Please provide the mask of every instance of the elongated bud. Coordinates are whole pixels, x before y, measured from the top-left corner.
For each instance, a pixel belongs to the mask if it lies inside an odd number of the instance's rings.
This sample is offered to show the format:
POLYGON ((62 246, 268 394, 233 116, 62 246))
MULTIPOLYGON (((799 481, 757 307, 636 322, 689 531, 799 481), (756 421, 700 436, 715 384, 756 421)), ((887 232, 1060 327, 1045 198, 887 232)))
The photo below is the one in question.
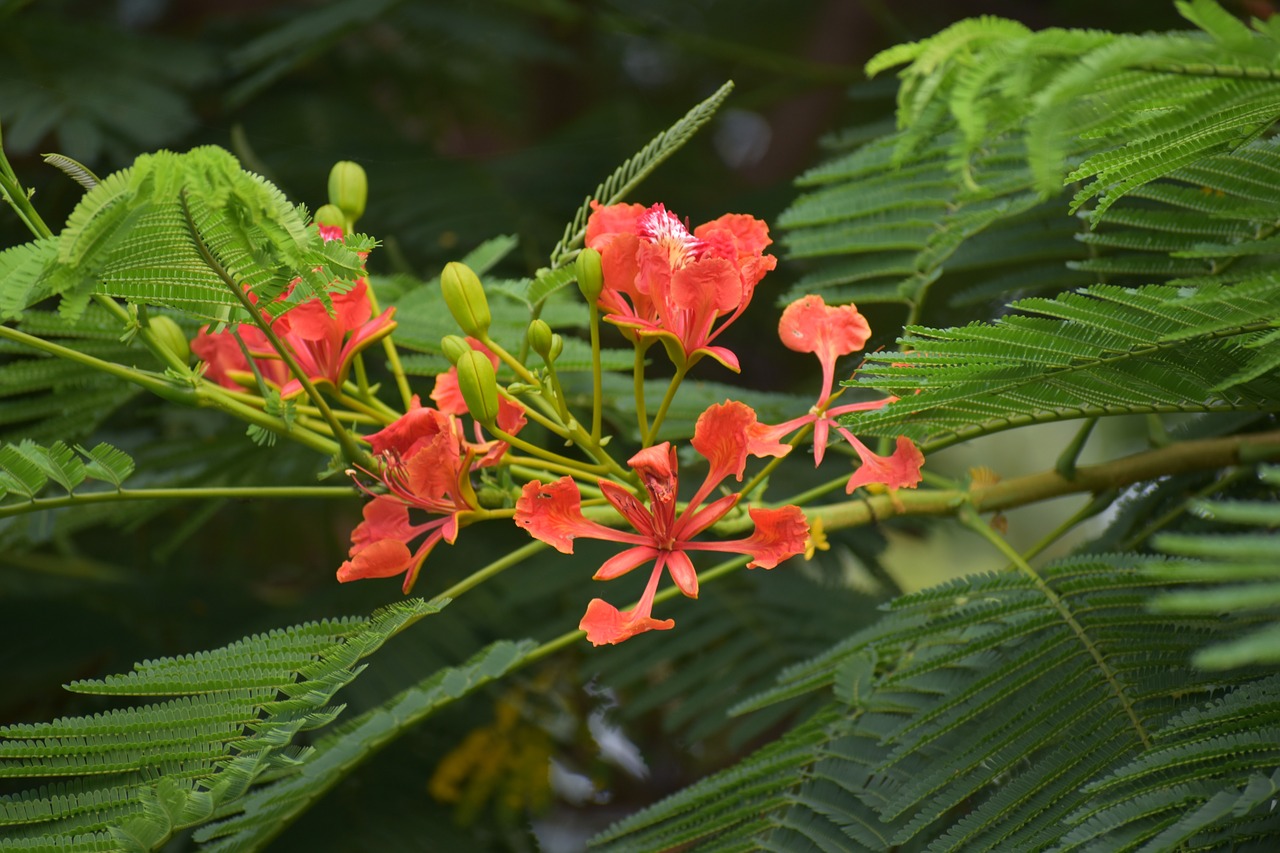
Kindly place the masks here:
POLYGON ((493 425, 498 413, 498 394, 495 370, 486 355, 470 349, 460 357, 456 365, 457 369, 459 388, 469 412, 476 421, 486 426, 493 425))
POLYGON ((447 335, 441 341, 441 347, 445 356, 452 364, 456 365, 461 357, 466 353, 472 351, 470 346, 466 340, 460 336, 454 335, 447 335))
POLYGON ((546 360, 552 347, 553 334, 549 325, 541 319, 535 319, 530 324, 528 328, 529 343, 534 352, 546 360))
POLYGON ((188 341, 182 330, 173 319, 165 315, 153 314, 148 319, 148 327, 156 339, 156 342, 175 355, 185 364, 189 361, 190 349, 188 341))
POLYGON ((579 253, 575 261, 576 275, 579 289, 590 304, 595 304, 599 298, 604 286, 600 252, 591 248, 584 248, 579 253))
POLYGON ((459 262, 450 262, 445 267, 441 275, 442 290, 446 306, 464 333, 482 340, 486 337, 491 320, 489 309, 482 285, 475 273, 467 266, 459 262))
POLYGON ((367 178, 364 169, 357 163, 350 161, 338 161, 331 169, 328 186, 329 201, 343 212, 349 226, 365 212, 367 197, 367 178))
POLYGON ((563 351, 564 341, 561 335, 557 334, 552 335, 550 350, 547 356, 547 362, 554 362, 563 351))

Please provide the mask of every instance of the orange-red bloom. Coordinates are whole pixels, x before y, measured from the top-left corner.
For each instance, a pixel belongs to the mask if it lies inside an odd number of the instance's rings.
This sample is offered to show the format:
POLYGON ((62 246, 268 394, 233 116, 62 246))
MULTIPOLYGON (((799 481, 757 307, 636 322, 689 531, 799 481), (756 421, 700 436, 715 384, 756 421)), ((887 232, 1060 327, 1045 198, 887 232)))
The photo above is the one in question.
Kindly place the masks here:
POLYGON ((879 408, 897 399, 892 397, 881 400, 831 407, 835 362, 838 357, 860 350, 870 336, 870 326, 854 305, 828 306, 820 296, 808 295, 786 306, 779 324, 779 335, 784 345, 795 351, 815 354, 823 367, 823 385, 817 404, 805 415, 777 426, 759 428, 764 439, 777 440, 807 424, 813 424, 815 467, 822 462, 832 428, 854 448, 862 462, 845 486, 847 494, 862 486, 877 483, 892 488, 914 487, 919 483, 924 457, 911 441, 899 435, 895 452, 889 458, 877 455, 836 420, 839 416, 853 412, 879 408))
MULTIPOLYGON (((360 279, 350 291, 331 294, 332 315, 318 297, 296 306, 272 321, 272 329, 288 349, 302 371, 313 384, 327 384, 337 389, 345 381, 356 354, 395 329, 394 308, 388 308, 374 318, 365 279, 360 279)), ((208 364, 206 376, 216 383, 235 390, 254 386, 255 380, 248 359, 229 329, 210 335, 207 326, 202 328, 191 345, 194 353, 208 364)), ((264 381, 279 388, 281 397, 286 399, 302 394, 304 389, 299 379, 290 375, 288 369, 263 332, 255 326, 242 323, 238 334, 264 381)), ((341 229, 318 226, 325 240, 342 238, 341 229)), ((279 298, 286 299, 292 290, 292 286, 279 298)))
POLYGON ((569 476, 548 484, 527 482, 516 507, 515 522, 534 537, 565 553, 573 553, 574 540, 581 537, 624 543, 630 547, 606 561, 595 574, 595 580, 614 579, 652 560, 655 565, 638 606, 624 613, 601 599, 592 600, 580 625, 592 644, 617 643, 644 631, 670 629, 675 622, 651 618, 653 600, 664 568, 684 595, 697 598, 699 581, 687 552, 697 550, 750 554, 749 567, 772 568, 784 559, 804 552, 809 524, 798 506, 749 510, 756 529, 748 538, 725 541, 695 541, 695 537, 722 518, 738 502, 739 494, 723 496, 701 505, 730 474, 740 480, 746 455, 780 455, 777 445, 764 444, 751 436, 749 426, 755 423, 754 413, 744 404, 732 401, 710 408, 698 419, 692 444, 709 462, 709 472, 683 510, 678 507, 678 465, 675 449, 666 442, 642 450, 627 462, 639 476, 649 499, 647 508, 633 493, 608 479, 598 482, 603 495, 636 532, 614 530, 583 516, 579 488, 569 476))
POLYGON ((452 544, 457 538, 462 514, 479 508, 469 477, 477 451, 462 440, 460 425, 454 417, 434 409, 419 406, 416 396, 408 412, 384 429, 368 437, 375 455, 385 464, 379 478, 390 494, 378 495, 363 508, 364 519, 353 531, 349 559, 336 571, 339 582, 404 574, 403 590, 407 594, 415 582, 424 560, 441 540, 452 544), (410 509, 422 510, 435 517, 417 525, 410 522, 410 509), (425 536, 414 550, 410 547, 413 541, 425 536))
POLYGON ((765 222, 747 215, 729 214, 699 226, 692 232, 660 203, 647 208, 637 204, 621 204, 604 207, 597 205, 586 226, 586 245, 600 251, 604 286, 597 304, 607 313, 605 319, 621 328, 632 340, 661 339, 673 363, 686 367, 707 354, 736 372, 739 368, 737 358, 732 352, 711 342, 746 309, 761 278, 777 264, 775 258, 762 252, 771 242, 765 222))

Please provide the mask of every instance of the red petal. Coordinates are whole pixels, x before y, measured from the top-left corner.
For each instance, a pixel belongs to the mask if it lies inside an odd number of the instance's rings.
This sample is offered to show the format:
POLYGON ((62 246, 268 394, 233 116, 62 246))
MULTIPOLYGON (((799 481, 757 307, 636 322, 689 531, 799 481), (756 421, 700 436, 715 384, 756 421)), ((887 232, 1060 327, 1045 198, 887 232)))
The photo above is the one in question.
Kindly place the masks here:
POLYGON ((809 532, 809 525, 801 509, 795 506, 785 506, 777 509, 751 508, 749 513, 756 526, 755 530, 747 540, 744 552, 754 557, 747 567, 772 568, 782 561, 804 552, 809 532))
POLYGON ((458 383, 457 367, 450 367, 448 371, 437 375, 434 387, 431 393, 430 397, 441 412, 458 416, 466 415, 468 411, 458 383))
POLYGON ((397 539, 382 539, 363 547, 348 560, 341 565, 337 571, 337 580, 343 583, 359 579, 395 576, 409 569, 413 561, 413 556, 404 542, 397 539))
POLYGON ((426 503, 445 501, 453 503, 452 497, 456 493, 459 476, 463 468, 463 457, 459 439, 453 429, 438 432, 428 440, 421 441, 412 451, 404 464, 405 484, 413 495, 426 503))
POLYGON ((650 512, 630 491, 619 485, 610 481, 600 481, 600 488, 604 496, 617 511, 643 536, 652 540, 655 536, 653 517, 650 512))
POLYGON ((854 305, 827 306, 821 296, 809 295, 788 305, 779 321, 779 336, 786 347, 795 351, 813 353, 819 358, 823 371, 824 390, 820 402, 825 401, 830 394, 834 378, 834 365, 837 357, 860 350, 870 336, 869 325, 854 305))
POLYGON ((843 433, 859 453, 863 464, 854 473, 846 485, 846 493, 851 493, 858 487, 874 483, 881 484, 889 488, 914 488, 922 479, 920 470, 925 461, 922 452, 905 436, 899 436, 896 441, 896 449, 890 457, 883 457, 873 453, 842 429, 843 433))
POLYGON ((406 413, 379 432, 366 436, 371 445, 374 454, 379 455, 391 450, 406 458, 410 456, 423 445, 431 442, 441 431, 453 431, 453 423, 448 416, 435 409, 420 406, 419 399, 416 395, 412 398, 410 408, 406 413))
MULTIPOLYGON (((671 278, 670 298, 673 305, 692 312, 698 317, 705 317, 708 331, 714 314, 731 312, 739 306, 743 298, 743 288, 741 275, 733 262, 720 258, 708 258, 690 264, 674 271, 671 278)), ((697 331, 707 331, 698 327, 697 331)))
POLYGON ((588 639, 593 645, 616 644, 639 634, 652 630, 668 630, 674 627, 674 619, 656 620, 647 614, 640 616, 630 612, 624 613, 601 599, 596 598, 589 603, 586 613, 580 622, 579 629, 585 631, 588 639))
POLYGON ((726 233, 732 236, 738 257, 746 255, 759 255, 772 242, 766 222, 746 214, 726 214, 716 219, 698 226, 694 231, 694 236, 709 242, 723 240, 726 233))
POLYGON ((618 541, 618 532, 585 518, 581 512, 581 495, 572 478, 566 476, 550 484, 533 481, 526 483, 517 502, 514 520, 517 525, 527 530, 531 536, 552 546, 563 553, 573 554, 573 539, 581 537, 618 541))
POLYGON ((687 554, 682 551, 671 551, 665 564, 667 569, 676 585, 686 597, 698 598, 698 579, 693 565, 687 554))
POLYGON ((675 449, 667 441, 642 450, 627 461, 628 465, 636 471, 650 496, 651 505, 650 512, 656 523, 655 527, 669 529, 674 516, 674 510, 678 492, 678 463, 675 449))
POLYGON ((656 560, 659 555, 658 549, 648 546, 638 546, 623 551, 607 560, 597 571, 593 576, 593 580, 611 580, 621 576, 651 560, 656 560))
MULTIPOLYGON (((707 477, 712 489, 731 473, 741 482, 750 443, 748 430, 758 424, 754 410, 742 402, 731 400, 708 407, 698 418, 691 443, 695 449, 709 461, 710 467, 707 477)), ((700 493, 711 491, 705 484, 700 493)))
POLYGON ((352 555, 376 541, 384 539, 395 539, 406 543, 422 530, 409 523, 408 507, 400 501, 390 496, 383 495, 377 497, 365 504, 362 511, 363 521, 356 526, 352 532, 352 555))
POLYGON ((616 204, 602 207, 598 202, 592 201, 593 211, 587 222, 585 236, 585 245, 600 250, 617 234, 637 234, 639 218, 646 212, 646 206, 639 204, 616 204))

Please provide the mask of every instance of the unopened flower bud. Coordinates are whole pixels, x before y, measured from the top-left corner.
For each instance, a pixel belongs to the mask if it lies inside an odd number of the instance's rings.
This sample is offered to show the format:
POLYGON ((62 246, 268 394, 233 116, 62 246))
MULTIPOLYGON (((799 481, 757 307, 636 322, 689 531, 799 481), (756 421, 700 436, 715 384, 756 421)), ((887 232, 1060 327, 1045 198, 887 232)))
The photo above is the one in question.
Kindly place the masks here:
POLYGON ((459 262, 450 262, 445 267, 441 275, 442 291, 446 305, 457 323, 465 334, 481 339, 486 336, 491 320, 489 309, 482 285, 475 273, 467 266, 459 262))
POLYGON ((315 211, 314 220, 316 224, 326 227, 346 228, 346 216, 342 210, 334 204, 327 204, 322 206, 315 211))
POLYGON ((541 319, 534 319, 528 327, 528 336, 530 345, 534 352, 546 360, 552 345, 553 334, 549 325, 541 319))
POLYGON ((553 362, 559 357, 563 350, 564 346, 564 340, 560 334, 553 334, 552 336, 550 349, 547 358, 547 362, 553 362))
POLYGON ((460 336, 456 335, 447 335, 441 341, 441 348, 444 355, 451 363, 456 365, 459 359, 466 353, 472 351, 468 342, 460 336))
POLYGON ((477 501, 480 507, 493 509, 502 507, 506 505, 508 496, 507 491, 494 486, 486 485, 476 491, 477 501))
POLYGON ((358 219, 365 211, 367 198, 367 178, 364 169, 357 163, 350 161, 338 161, 331 169, 328 186, 329 201, 343 212, 349 224, 358 219))
POLYGON ((153 314, 148 318, 147 325, 157 343, 176 356, 178 360, 184 363, 188 363, 190 352, 189 343, 183 331, 173 319, 167 316, 153 314))
POLYGON ((600 252, 591 248, 584 248, 579 253, 575 261, 576 275, 579 289, 590 304, 595 304, 599 298, 604 286, 600 252))
POLYGON ((495 370, 487 356, 482 353, 472 350, 460 356, 457 364, 459 388, 469 412, 476 421, 487 426, 493 424, 498 414, 498 394, 495 370))

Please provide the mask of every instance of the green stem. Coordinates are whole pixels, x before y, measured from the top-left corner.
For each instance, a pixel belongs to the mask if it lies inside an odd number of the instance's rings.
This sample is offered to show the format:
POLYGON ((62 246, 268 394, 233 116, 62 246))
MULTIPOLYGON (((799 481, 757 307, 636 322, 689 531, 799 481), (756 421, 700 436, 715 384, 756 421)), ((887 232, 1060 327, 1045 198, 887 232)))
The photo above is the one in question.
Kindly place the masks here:
POLYGON ((1085 419, 1076 434, 1059 456, 1054 469, 1065 478, 1070 479, 1074 474, 1079 456, 1091 433, 1098 421, 1097 417, 1085 419))
MULTIPOLYGON (((388 366, 400 393, 405 411, 409 410, 412 406, 412 392, 409 386, 407 378, 391 335, 385 335, 382 339, 382 345, 388 361, 388 366)), ((372 315, 376 316, 381 313, 371 281, 366 278, 366 291, 370 304, 372 315)))
POLYGON ((538 458, 543 459, 563 467, 570 468, 580 471, 586 476, 598 476, 607 473, 607 467, 603 465, 589 465, 555 453, 525 441, 516 436, 504 432, 494 424, 486 428, 496 437, 538 458))
POLYGON ((642 447, 648 447, 656 437, 679 387, 687 371, 687 366, 678 366, 669 384, 665 394, 647 432, 643 434, 642 447))
POLYGON ((592 358, 593 388, 591 437, 598 445, 602 436, 602 405, 603 397, 599 317, 599 309, 592 301, 589 305, 589 321, 592 358))
POLYGON ((980 518, 972 506, 965 505, 961 509, 957 516, 961 523, 981 536, 1000 552, 1026 577, 1035 585, 1037 589, 1050 603, 1089 653, 1134 728, 1143 747, 1150 750, 1151 740, 1133 705, 1109 664, 1064 601, 1008 542, 980 518))
POLYGON ((375 422, 384 425, 389 424, 400 416, 393 413, 389 416, 385 413, 359 399, 352 397, 339 390, 336 395, 337 401, 346 407, 371 419, 375 422))
POLYGON ((637 340, 634 345, 633 385, 637 416, 638 435, 643 439, 648 434, 649 430, 645 398, 644 378, 645 354, 651 343, 637 340))
POLYGON ((400 417, 404 413, 398 412, 383 402, 372 393, 372 389, 367 389, 367 393, 361 394, 359 388, 355 386, 349 380, 340 388, 341 393, 348 395, 355 394, 367 406, 377 413, 380 419, 386 419, 392 422, 400 417))
POLYGON ((534 540, 490 563, 432 598, 430 603, 439 603, 446 599, 453 599, 489 579, 535 555, 548 547, 544 542, 534 540))
POLYGON ((99 491, 45 498, 36 498, 25 502, 0 506, 0 518, 34 512, 85 504, 155 500, 234 499, 354 498, 359 495, 352 487, 342 486, 284 486, 280 487, 211 487, 122 489, 110 491, 99 491))

